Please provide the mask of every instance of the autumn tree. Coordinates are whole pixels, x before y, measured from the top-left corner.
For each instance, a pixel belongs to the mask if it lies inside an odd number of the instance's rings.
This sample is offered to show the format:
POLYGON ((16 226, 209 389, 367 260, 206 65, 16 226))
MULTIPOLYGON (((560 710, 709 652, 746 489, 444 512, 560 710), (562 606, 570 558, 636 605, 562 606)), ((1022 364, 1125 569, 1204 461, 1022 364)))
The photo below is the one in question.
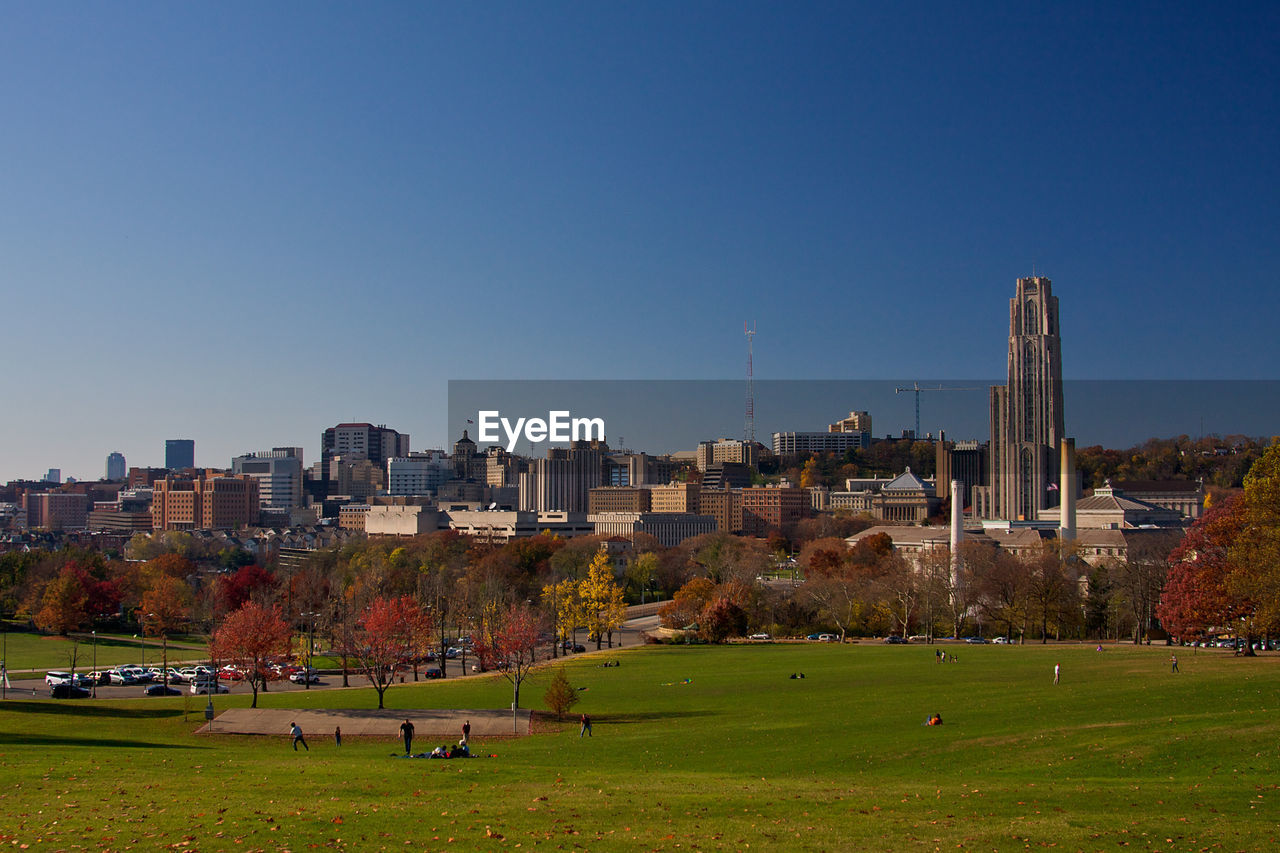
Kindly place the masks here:
POLYGON ((574 580, 567 578, 544 586, 542 596, 544 606, 551 619, 555 644, 552 655, 558 655, 558 649, 561 643, 572 639, 576 640, 576 630, 585 620, 582 600, 579 594, 580 583, 574 580))
POLYGON ((357 624, 353 639, 352 654, 378 694, 378 709, 384 709, 384 695, 400 670, 425 653, 429 647, 431 634, 431 620, 428 612, 408 595, 395 598, 377 596, 370 602, 357 624))
POLYGON ((521 686, 529 676, 536 662, 536 652, 544 627, 537 613, 526 604, 513 604, 502 610, 493 611, 487 621, 487 629, 482 634, 483 639, 476 647, 476 652, 486 670, 496 668, 513 686, 513 708, 519 708, 521 686))
POLYGON ((700 622, 700 636, 713 643, 721 643, 727 638, 735 636, 740 637, 746 634, 748 621, 746 612, 729 597, 717 597, 703 612, 700 622))
POLYGON ((625 618, 625 605, 620 587, 614 578, 612 562, 607 553, 601 550, 597 552, 588 568, 587 575, 580 583, 578 588, 582 606, 582 613, 586 618, 590 636, 595 639, 597 649, 601 648, 605 632, 610 633, 609 642, 612 647, 612 632, 620 627, 625 618))
POLYGON ((1248 628, 1252 638, 1261 634, 1280 632, 1280 440, 1276 440, 1253 465, 1244 479, 1243 512, 1245 523, 1240 535, 1231 547, 1233 569, 1228 579, 1228 590, 1238 598, 1249 601, 1252 606, 1248 628))
POLYGON ((169 635, 181 629, 190 619, 192 607, 192 597, 190 589, 185 581, 168 574, 160 574, 143 596, 139 610, 145 633, 161 637, 163 650, 163 684, 168 686, 167 639, 169 635))
POLYGON ((292 630, 282 617, 278 607, 267 607, 249 600, 224 619, 214 634, 210 647, 211 658, 216 662, 234 664, 243 674, 253 693, 252 707, 256 708, 258 691, 266 686, 271 662, 288 656, 291 646, 292 630))
POLYGON ((83 575, 72 566, 68 565, 52 580, 46 585, 41 601, 41 606, 35 616, 35 623, 40 630, 66 635, 72 631, 81 629, 89 622, 88 595, 83 582, 83 575))
POLYGON ((672 600, 660 608, 658 614, 661 626, 672 629, 683 629, 695 622, 714 597, 716 586, 710 579, 701 577, 690 580, 675 593, 672 600))
POLYGON ((1193 639, 1207 635, 1211 630, 1229 630, 1239 625, 1250 612, 1249 602, 1239 597, 1229 588, 1228 579, 1232 569, 1231 549, 1241 536, 1247 522, 1244 500, 1238 496, 1213 504, 1188 530, 1182 541, 1169 555, 1170 572, 1155 613, 1169 633, 1181 639, 1193 639))

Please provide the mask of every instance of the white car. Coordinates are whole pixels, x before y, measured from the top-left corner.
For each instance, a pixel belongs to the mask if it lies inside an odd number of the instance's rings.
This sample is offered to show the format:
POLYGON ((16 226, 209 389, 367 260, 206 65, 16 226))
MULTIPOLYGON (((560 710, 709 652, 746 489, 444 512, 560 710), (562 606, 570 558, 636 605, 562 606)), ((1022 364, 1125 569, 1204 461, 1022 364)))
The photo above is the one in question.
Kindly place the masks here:
POLYGON ((70 684, 72 679, 71 673, 63 671, 49 671, 45 677, 46 685, 52 687, 61 684, 70 684))
POLYGON ((198 679, 191 682, 189 689, 190 693, 194 695, 207 694, 211 693, 218 694, 224 694, 229 692, 229 688, 216 679, 198 679))
POLYGON ((748 636, 750 640, 766 641, 771 639, 771 636, 767 633, 758 633, 748 636))

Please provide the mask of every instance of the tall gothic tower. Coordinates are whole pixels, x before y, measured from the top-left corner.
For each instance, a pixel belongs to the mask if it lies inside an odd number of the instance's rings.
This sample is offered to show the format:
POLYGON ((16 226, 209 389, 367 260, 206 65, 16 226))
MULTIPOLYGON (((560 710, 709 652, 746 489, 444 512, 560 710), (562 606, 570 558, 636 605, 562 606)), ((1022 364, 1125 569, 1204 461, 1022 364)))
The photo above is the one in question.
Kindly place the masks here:
POLYGON ((1036 520, 1039 510, 1058 504, 1058 491, 1049 487, 1057 481, 1059 443, 1064 434, 1064 426, 1058 303, 1051 290, 1051 281, 1044 277, 1018 278, 1016 295, 1010 302, 1010 327, 1008 357, 1008 384, 990 388, 991 426, 991 463, 992 511, 997 518, 1036 520))

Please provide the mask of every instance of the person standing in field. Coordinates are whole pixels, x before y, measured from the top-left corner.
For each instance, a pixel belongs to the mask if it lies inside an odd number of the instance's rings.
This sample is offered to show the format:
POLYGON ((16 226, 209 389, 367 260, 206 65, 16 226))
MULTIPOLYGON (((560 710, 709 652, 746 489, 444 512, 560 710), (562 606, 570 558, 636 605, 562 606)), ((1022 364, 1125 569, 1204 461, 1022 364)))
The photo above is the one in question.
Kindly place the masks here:
POLYGON ((410 755, 412 741, 415 729, 410 719, 406 719, 400 726, 400 731, 403 737, 406 755, 410 755))
POLYGON ((1059 684, 1060 674, 1060 664, 1055 663, 1054 669, 1054 673, 1053 684, 1055 685, 1059 684))
POLYGON ((1179 673, 1178 660, 1176 654, 1171 654, 1171 669, 1172 673, 1179 673))
POLYGON ((340 727, 335 727, 334 736, 335 740, 335 744, 337 747, 341 747, 342 741, 341 731, 340 727))
POLYGON ((292 739, 293 750, 297 751, 299 742, 307 752, 310 748, 306 743, 300 726, 295 722, 290 722, 290 732, 292 739))
POLYGON ((581 725, 580 732, 580 738, 584 736, 591 736, 592 729, 591 720, 588 714, 582 713, 580 720, 581 725))
POLYGON ((464 722, 462 729, 463 737, 463 744, 469 744, 469 735, 471 727, 470 726, 469 720, 464 722))

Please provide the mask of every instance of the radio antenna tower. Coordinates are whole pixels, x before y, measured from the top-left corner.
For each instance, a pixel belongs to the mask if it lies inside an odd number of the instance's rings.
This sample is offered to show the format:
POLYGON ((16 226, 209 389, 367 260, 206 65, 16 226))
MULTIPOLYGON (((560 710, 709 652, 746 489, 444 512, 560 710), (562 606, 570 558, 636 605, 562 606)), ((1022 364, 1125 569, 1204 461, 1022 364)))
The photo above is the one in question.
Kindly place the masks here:
POLYGON ((747 442, 755 443, 753 358, 752 359, 753 348, 752 342, 756 331, 754 323, 749 324, 744 321, 744 331, 747 341, 746 388, 744 438, 747 442))

